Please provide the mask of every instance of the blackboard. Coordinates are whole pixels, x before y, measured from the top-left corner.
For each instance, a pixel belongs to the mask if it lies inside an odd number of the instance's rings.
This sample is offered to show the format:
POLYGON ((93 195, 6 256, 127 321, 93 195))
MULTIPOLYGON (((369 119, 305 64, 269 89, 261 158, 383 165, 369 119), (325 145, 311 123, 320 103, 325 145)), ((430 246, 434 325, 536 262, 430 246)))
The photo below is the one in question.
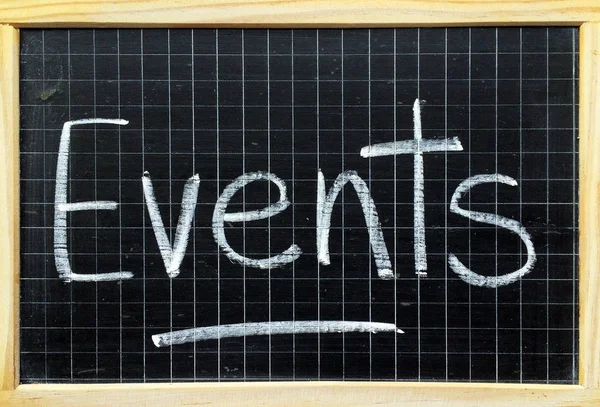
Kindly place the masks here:
POLYGON ((577 28, 480 28, 283 30, 78 29, 21 30, 21 383, 94 382, 320 380, 451 381, 578 383, 577 212, 577 28))

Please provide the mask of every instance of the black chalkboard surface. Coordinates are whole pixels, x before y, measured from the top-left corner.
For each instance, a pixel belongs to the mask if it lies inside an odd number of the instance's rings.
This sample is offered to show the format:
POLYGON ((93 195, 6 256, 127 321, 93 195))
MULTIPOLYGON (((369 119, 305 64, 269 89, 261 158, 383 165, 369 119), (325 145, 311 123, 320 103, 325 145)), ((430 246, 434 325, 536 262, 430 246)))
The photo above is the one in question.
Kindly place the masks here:
POLYGON ((21 382, 96 382, 312 380, 455 381, 577 383, 577 234, 577 28, 507 28, 274 30, 60 29, 21 31, 21 382))

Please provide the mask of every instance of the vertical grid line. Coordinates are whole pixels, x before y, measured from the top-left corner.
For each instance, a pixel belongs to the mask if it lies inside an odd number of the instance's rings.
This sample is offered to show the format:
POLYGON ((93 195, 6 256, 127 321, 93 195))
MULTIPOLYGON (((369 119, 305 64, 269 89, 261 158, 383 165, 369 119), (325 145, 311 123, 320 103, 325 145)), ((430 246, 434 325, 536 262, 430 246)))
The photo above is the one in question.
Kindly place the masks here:
MULTIPOLYGON (((418 360, 418 381, 421 381, 421 297, 420 288, 421 274, 417 272, 420 271, 415 269, 417 277, 416 282, 417 280, 417 338, 418 360)), ((421 70, 420 59, 421 61, 420 43, 421 29, 417 27, 417 93, 418 103, 421 104, 420 85, 420 78, 421 70)))
MULTIPOLYGON (((471 100, 472 96, 471 92, 472 80, 472 28, 469 27, 468 68, 468 142, 469 146, 468 153, 468 174, 470 179, 472 172, 471 141, 472 139, 472 122, 471 111, 472 107, 471 100)), ((469 311, 468 320, 469 350, 469 382, 472 382, 472 332, 471 328, 472 324, 472 316, 471 299, 472 294, 471 286, 469 283, 468 288, 468 307, 469 311)), ((472 232, 471 227, 471 221, 469 218, 468 223, 468 259, 469 267, 471 267, 471 255, 472 251, 471 244, 471 236, 472 232)), ((469 194, 468 206, 471 211, 471 194, 469 194)))
MULTIPOLYGON (((142 266, 143 306, 143 357, 143 381, 146 382, 146 336, 146 218, 144 204, 144 193, 142 189, 140 201, 142 203, 141 208, 142 214, 142 227, 143 231, 142 240, 142 266)), ((144 82, 144 37, 143 30, 140 28, 140 55, 141 95, 141 122, 142 158, 142 174, 145 170, 145 105, 144 82)))
MULTIPOLYGON (((170 242, 174 242, 173 237, 173 225, 172 208, 173 204, 172 199, 172 129, 172 111, 171 88, 171 52, 170 41, 171 43, 170 29, 167 29, 167 73, 168 83, 167 87, 168 95, 168 169, 169 191, 169 238, 170 242)), ((173 281, 171 277, 168 277, 169 285, 169 323, 170 331, 173 331, 173 281)), ((173 347, 169 347, 170 371, 170 382, 173 383, 173 347)))
MULTIPOLYGON (((215 29, 215 60, 216 66, 215 70, 216 74, 216 180, 217 196, 219 196, 220 190, 220 123, 219 94, 219 29, 215 29)), ((220 331, 221 319, 221 287, 220 280, 221 269, 220 254, 217 249, 217 323, 218 327, 217 330, 220 331)), ((217 339, 217 369, 218 381, 221 381, 221 339, 217 339)))
MULTIPOLYGON (((292 224, 295 229, 296 226, 296 212, 295 175, 295 105, 295 100, 294 61, 294 31, 292 28, 291 33, 291 126, 292 148, 292 224)), ((295 296, 296 298, 295 281, 296 269, 295 262, 292 262, 292 311, 293 321, 296 321, 296 305, 295 296)), ((293 354, 292 359, 292 375, 294 382, 296 378, 296 336, 294 332, 292 335, 292 348, 293 354)), ((293 244, 295 244, 295 233, 293 233, 293 244)))
MULTIPOLYGON (((397 310, 398 306, 397 302, 398 266, 397 255, 398 251, 397 236, 397 156, 395 153, 393 156, 394 169, 393 182, 394 182, 393 191, 394 196, 393 200, 394 206, 393 210, 394 216, 394 288, 394 324, 398 327, 398 317, 397 310)), ((393 102, 393 124, 394 122, 393 136, 394 142, 397 142, 398 127, 397 122, 397 111, 398 107, 397 98, 397 31, 395 27, 393 30, 393 102)), ((394 380, 398 381, 398 335, 394 333, 394 380)))
MULTIPOLYGON (((523 134, 522 126, 523 122, 523 40, 523 28, 519 29, 519 164, 519 220, 522 221, 523 217, 523 134)), ((519 339, 520 343, 519 350, 519 382, 523 384, 523 288, 522 279, 519 279, 519 339)), ((520 253, 522 257, 522 245, 520 245, 520 253)))
MULTIPOLYGON (((345 143, 344 145, 345 134, 344 129, 345 125, 344 108, 345 104, 344 99, 344 29, 341 32, 341 68, 340 72, 341 76, 341 148, 342 152, 341 159, 341 172, 345 171, 345 143)), ((345 217, 342 212, 341 221, 341 240, 342 254, 341 258, 342 276, 342 320, 346 320, 345 305, 345 226, 345 217)), ((342 377, 345 381, 346 371, 346 336, 344 332, 342 332, 342 377)), ((341 196, 342 208, 345 208, 345 188, 341 188, 341 196)))
MULTIPOLYGON (((546 112, 546 239, 550 239, 550 208, 549 204, 550 198, 550 150, 549 139, 550 137, 549 104, 549 31, 546 27, 546 112)), ((549 246, 549 242, 546 242, 546 306, 546 382, 549 383, 550 371, 550 366, 549 361, 550 357, 549 352, 549 341, 550 335, 549 330, 550 322, 549 311, 550 313, 549 300, 549 291, 550 265, 549 258, 550 251, 549 246)))
MULTIPOLYGON (((99 365, 99 302, 98 283, 96 280, 95 285, 95 296, 96 302, 95 306, 96 332, 96 379, 98 379, 99 365)), ((93 49, 93 109, 94 117, 97 117, 97 103, 96 62, 96 29, 93 29, 92 33, 93 49)), ((98 178, 97 169, 97 125, 94 123, 94 200, 98 200, 98 189, 97 182, 98 178)), ((98 271, 98 239, 95 239, 95 267, 98 271)), ((98 230, 98 211, 94 211, 95 228, 94 232, 97 237, 98 230)), ((70 286, 70 290, 72 290, 72 283, 70 286)))
MULTIPOLYGON (((72 306, 73 298, 73 286, 71 283, 69 286, 70 301, 71 299, 70 308, 70 370, 71 368, 70 377, 72 383, 74 381, 73 368, 73 304, 72 306)), ((70 91, 68 96, 69 106, 69 119, 71 119, 71 114, 70 91)), ((67 49, 70 50, 70 36, 67 36, 67 49)), ((71 160, 69 160, 69 173, 72 177, 71 164, 71 160)), ((97 251, 98 247, 96 238, 96 269, 97 267, 97 251)), ((97 166, 94 167, 95 175, 95 180, 97 177, 97 166)), ((94 57, 94 82, 96 77, 95 74, 95 54, 94 57)), ((68 77, 70 83, 70 75, 71 77, 70 69, 68 69, 68 77)), ((71 185, 69 182, 69 196, 71 196, 71 185)), ((96 218, 96 228, 95 232, 97 235, 97 215, 96 218)), ((70 213, 69 212, 69 221, 73 220, 70 213)), ((94 133, 94 142, 96 142, 96 133, 94 133)), ((98 375, 98 370, 96 365, 96 375, 98 375)), ((97 199, 97 187, 96 190, 96 195, 95 199, 97 199)), ((67 61, 70 62, 70 54, 67 61)), ((95 81, 94 83, 94 94, 95 92, 95 81)), ((96 102, 94 97, 94 107, 96 102)), ((96 323, 97 319, 97 312, 96 314, 96 323)), ((72 238, 72 232, 70 232, 71 236, 72 238)), ((97 305, 95 310, 97 311, 97 305)), ((96 155, 94 155, 95 159, 96 155)))
MULTIPOLYGON (((495 104, 495 130, 494 134, 495 140, 495 174, 498 174, 498 149, 499 145, 498 140, 498 69, 499 62, 498 59, 498 28, 495 28, 495 87, 494 98, 495 104)), ((494 287, 494 296, 495 302, 494 306, 495 312, 495 380, 497 383, 499 379, 499 342, 498 319, 498 287, 494 287)), ((494 268, 496 280, 498 277, 498 226, 496 225, 494 229, 495 233, 495 266, 494 268)), ((495 181, 495 213, 498 214, 498 183, 495 181)))
MULTIPOLYGON (((123 299, 122 284, 118 284, 119 292, 119 365, 120 382, 123 383, 123 299)), ((121 119, 121 100, 120 49, 120 30, 116 29, 117 39, 117 94, 118 118, 121 119)), ((118 175, 119 173, 118 190, 119 202, 121 202, 122 192, 122 186, 121 181, 122 177, 121 168, 121 126, 117 126, 118 142, 118 175)), ((119 226, 119 272, 122 272, 122 206, 120 204, 118 208, 119 226)))
MULTIPOLYGON (((242 165, 243 173, 246 174, 246 139, 245 90, 245 39, 245 30, 241 30, 241 40, 242 88, 242 165)), ((242 264, 243 272, 243 297, 244 299, 243 312, 244 324, 247 320, 246 299, 246 263, 242 264)), ((244 382, 247 378, 247 339, 244 334, 243 343, 244 382)), ((242 224, 243 246, 243 254, 246 258, 246 220, 244 219, 242 224)), ((242 188, 242 211, 246 212, 246 188, 242 188)), ((244 327, 244 332, 245 334, 246 327, 244 327)))
MULTIPOLYGON (((316 150, 317 158, 317 168, 320 168, 320 87, 319 64, 319 28, 316 31, 316 105, 316 112, 317 118, 316 122, 317 126, 316 130, 317 142, 316 150)), ((320 324, 321 318, 320 287, 320 262, 317 262, 317 319, 320 324)), ((320 333, 317 333, 317 367, 318 371, 317 374, 319 381, 321 377, 321 337, 320 333)))
MULTIPOLYGON (((448 381, 449 377, 449 362, 448 339, 448 265, 447 261, 444 261, 444 294, 445 302, 444 306, 445 318, 445 380, 448 381)), ((444 239, 445 243, 444 248, 444 260, 448 259, 448 173, 448 154, 447 149, 444 152, 444 160, 446 172, 444 170, 444 224, 444 239)), ((448 30, 446 27, 444 34, 444 69, 445 75, 444 88, 445 108, 444 119, 445 117, 444 129, 445 139, 448 140, 448 30)))
MULTIPOLYGON (((577 297, 577 256, 575 255, 578 251, 577 240, 577 233, 575 233, 573 238, 572 251, 572 268, 573 272, 572 281, 572 325, 573 329, 572 340, 572 384, 578 383, 577 354, 577 330, 575 329, 577 322, 577 309, 576 305, 577 297)), ((576 158, 578 149, 577 126, 577 110, 576 93, 577 85, 576 81, 577 67, 577 56, 575 50, 577 38, 575 29, 572 33, 572 102, 573 106, 572 111, 572 168, 574 176, 577 172, 577 163, 576 158)), ((572 189, 572 201, 574 205, 572 216, 572 225, 574 230, 578 230, 577 216, 578 210, 577 200, 578 196, 578 182, 573 182, 572 189)))
MULTIPOLYGON (((270 30, 267 29, 266 37, 267 71, 267 164, 268 172, 271 173, 271 129, 270 80, 270 30)), ((269 259, 268 284, 268 318, 270 324, 271 322, 272 318, 271 307, 272 309, 271 294, 271 289, 272 285, 271 280, 271 264, 269 259)), ((268 362, 269 380, 272 380, 272 344, 271 325, 269 325, 268 343, 269 347, 268 358, 268 362)), ((268 229, 268 258, 271 259, 271 216, 267 217, 268 229)), ((269 184, 267 191, 268 197, 268 205, 271 205, 271 189, 269 184)))
MULTIPOLYGON (((372 135, 372 125, 371 90, 371 29, 368 29, 368 99, 368 145, 371 145, 372 135)), ((372 250, 370 242, 368 244, 368 276, 369 310, 369 322, 372 322, 372 259, 371 261, 372 254, 372 250)), ((369 380, 372 381, 372 333, 369 333, 369 380)), ((368 177, 369 191, 372 191, 372 160, 370 156, 368 159, 368 177)), ((368 227, 371 227, 372 223, 372 211, 369 211, 369 218, 368 227)))
MULTIPOLYGON (((44 261, 44 301, 45 305, 44 320, 44 356, 45 382, 48 383, 48 320, 47 315, 49 306, 48 305, 48 294, 47 284, 48 278, 47 265, 48 261, 44 261)), ((46 159, 47 151, 45 126, 46 122, 46 105, 42 105, 42 120, 44 124, 44 130, 42 130, 43 165, 43 181, 44 179, 43 192, 44 202, 47 202, 46 183, 46 159)), ((45 76, 46 78, 45 63, 45 30, 42 30, 41 34, 42 40, 42 85, 45 90, 46 85, 45 76)), ((47 220, 46 209, 43 212, 43 220, 44 228, 47 228, 47 220)), ((47 239, 44 239, 44 253, 48 253, 47 239)), ((71 82, 69 79, 69 94, 70 96, 70 90, 71 82)), ((70 68, 68 71, 68 78, 70 78, 70 68)), ((70 61, 70 53, 69 51, 68 61, 70 61)), ((68 45, 68 50, 70 50, 70 42, 68 45)))
MULTIPOLYGON (((192 126, 192 162, 193 174, 197 174, 196 161, 196 153, 195 134, 196 128, 195 105, 195 57, 194 42, 195 30, 190 28, 191 67, 191 104, 192 126)), ((194 304, 193 309, 193 316, 194 326, 198 326, 197 313, 197 296, 196 287, 197 283, 196 266, 196 215, 193 219, 192 229, 193 233, 192 242, 193 251, 192 255, 193 259, 193 300, 194 304)), ((193 378, 195 382, 197 379, 197 342, 194 340, 193 349, 193 378)))

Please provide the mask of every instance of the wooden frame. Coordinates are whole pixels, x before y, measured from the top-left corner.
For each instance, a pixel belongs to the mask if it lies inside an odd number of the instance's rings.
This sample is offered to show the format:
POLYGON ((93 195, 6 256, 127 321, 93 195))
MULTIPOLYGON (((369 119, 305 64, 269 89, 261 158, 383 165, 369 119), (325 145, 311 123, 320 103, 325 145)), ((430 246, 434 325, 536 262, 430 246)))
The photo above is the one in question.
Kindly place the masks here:
POLYGON ((600 239, 600 53, 600 4, 595 0, 546 1, 542 0, 372 0, 300 0, 294 1, 264 0, 4 0, 0 4, 0 49, 0 243, 0 405, 93 405, 142 404, 245 405, 398 405, 406 401, 414 405, 443 406, 505 405, 514 400, 519 406, 600 405, 600 239), (19 119, 19 27, 326 27, 478 26, 482 25, 563 25, 580 26, 580 116, 579 121, 580 157, 580 330, 579 385, 538 385, 520 384, 317 382, 276 383, 168 384, 19 385, 19 119))

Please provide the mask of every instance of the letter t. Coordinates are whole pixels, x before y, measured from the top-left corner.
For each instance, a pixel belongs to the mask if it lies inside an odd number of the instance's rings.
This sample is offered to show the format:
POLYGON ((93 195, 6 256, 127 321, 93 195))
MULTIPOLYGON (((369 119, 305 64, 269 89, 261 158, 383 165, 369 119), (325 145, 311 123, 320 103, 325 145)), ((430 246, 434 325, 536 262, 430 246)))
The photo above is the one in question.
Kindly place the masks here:
POLYGON ((413 105, 414 136, 413 140, 409 140, 376 144, 363 147, 360 153, 363 158, 393 155, 400 154, 413 154, 414 160, 414 239, 415 264, 416 274, 426 276, 427 266, 424 215, 425 211, 424 206, 424 175, 423 152, 456 151, 462 151, 463 147, 457 137, 442 140, 422 139, 421 112, 419 99, 416 99, 413 105))

